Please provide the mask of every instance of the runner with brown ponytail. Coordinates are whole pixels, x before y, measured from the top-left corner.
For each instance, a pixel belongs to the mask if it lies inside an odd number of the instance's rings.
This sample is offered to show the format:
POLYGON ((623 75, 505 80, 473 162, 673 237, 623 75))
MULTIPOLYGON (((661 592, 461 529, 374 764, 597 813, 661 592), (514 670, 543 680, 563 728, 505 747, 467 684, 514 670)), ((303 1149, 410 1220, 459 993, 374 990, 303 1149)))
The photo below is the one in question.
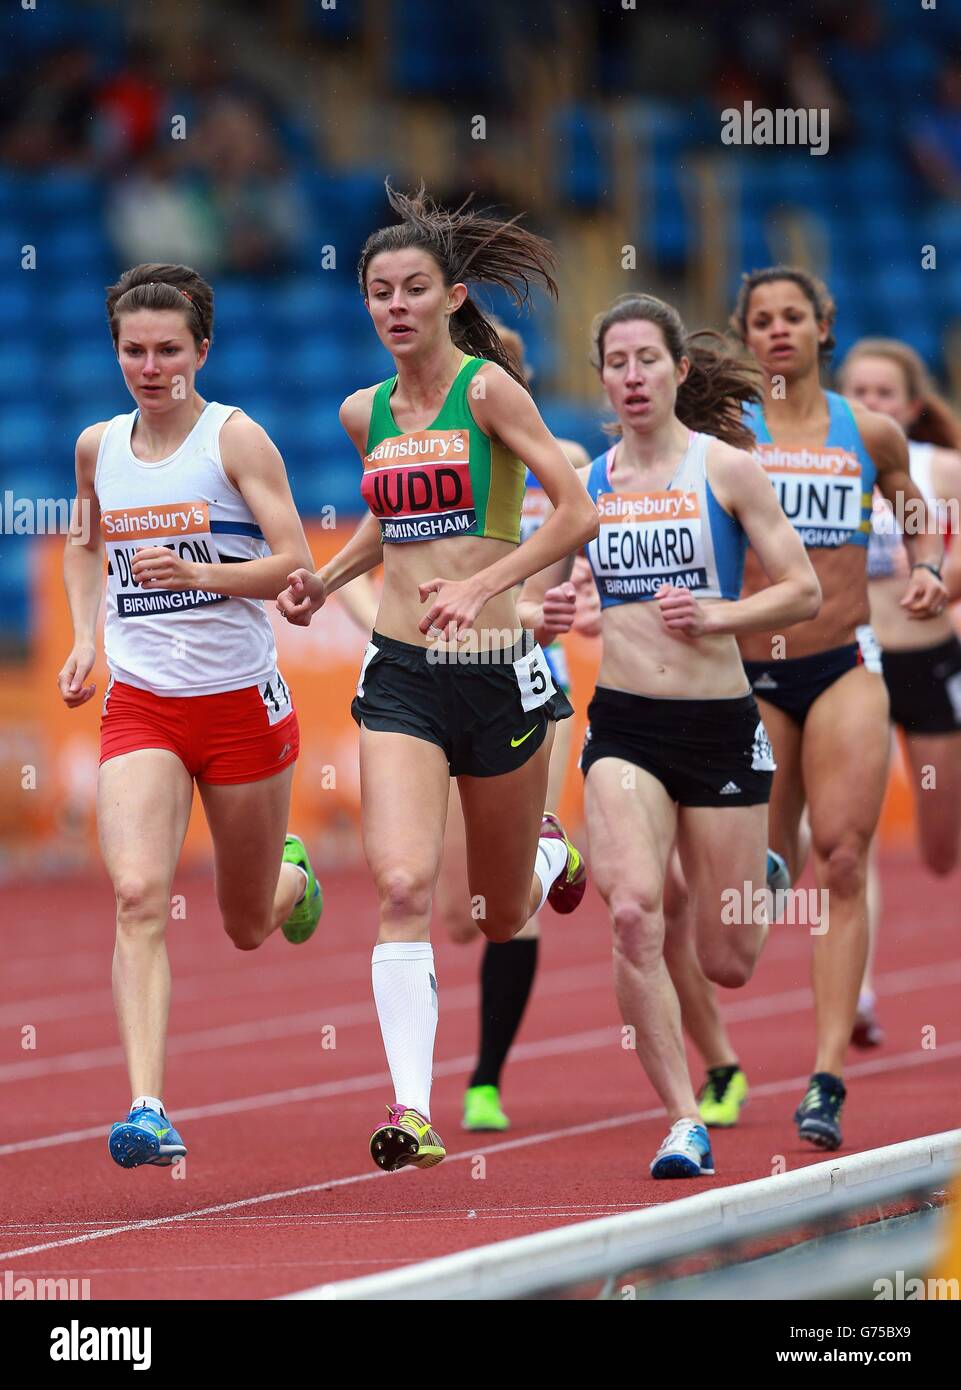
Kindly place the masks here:
POLYGON ((584 896, 585 865, 554 816, 543 816, 554 722, 573 713, 565 695, 556 689, 542 651, 518 622, 512 587, 578 548, 597 531, 597 512, 543 421, 495 328, 471 300, 466 281, 500 285, 524 304, 535 281, 556 294, 550 243, 519 226, 467 209, 445 212, 420 191, 411 198, 387 187, 399 223, 371 235, 358 264, 361 290, 379 337, 393 356, 398 374, 345 400, 340 419, 363 459, 362 493, 372 512, 348 543, 318 574, 297 570, 277 604, 289 621, 306 625, 331 592, 384 561, 384 583, 375 627, 364 659, 352 712, 359 725, 364 848, 380 901, 380 935, 372 960, 374 994, 395 1092, 388 1119, 370 1138, 371 1155, 381 1168, 431 1167, 446 1155, 430 1119, 430 1090, 438 996, 428 926, 442 852, 450 777, 457 777, 465 821, 470 889, 481 931, 492 941, 510 941, 546 900, 561 913, 573 910, 584 896), (551 518, 518 548, 526 466, 537 477, 555 506, 551 518))
MULTIPOLYGON (((810 1085, 794 1115, 800 1137, 818 1147, 836 1150, 842 1143, 840 1116, 846 1092, 841 1073, 855 1018, 866 953, 866 864, 883 799, 888 759, 888 698, 876 658, 865 640, 869 613, 866 562, 874 482, 887 500, 924 511, 923 499, 909 473, 907 441, 895 422, 820 387, 820 367, 833 348, 834 303, 825 284, 805 270, 780 265, 745 275, 730 325, 757 360, 766 378, 763 405, 749 405, 746 418, 758 441, 756 452, 788 517, 807 549, 825 597, 820 612, 785 635, 775 624, 741 638, 742 657, 770 733, 778 768, 771 799, 771 842, 786 860, 796 882, 808 853, 801 818, 807 806, 816 882, 829 913, 814 935, 813 964, 817 1049, 810 1085)), ((940 578, 941 540, 933 534, 906 536, 912 566, 900 605, 914 622, 942 613, 948 597, 940 578)), ((696 965, 689 958, 687 969, 675 963, 686 1023, 695 1018, 698 1032, 713 1038, 706 1061, 729 1047, 707 985, 698 994, 696 965)), ((745 593, 753 599, 768 593, 757 554, 745 566, 745 593)))
MULTIPOLYGON (((600 535, 586 548, 602 603, 602 660, 581 761, 592 870, 613 926, 615 984, 620 1010, 643 1067, 666 1107, 671 1128, 650 1166, 654 1178, 695 1177, 715 1172, 711 1146, 700 1119, 685 1056, 678 999, 665 964, 665 892, 675 839, 695 907, 693 930, 699 962, 707 978, 734 988, 749 980, 768 931, 764 908, 737 924, 722 909, 733 891, 741 902, 743 882, 766 883, 767 808, 774 767, 770 745, 738 653, 736 634, 799 622, 816 613, 820 594, 814 572, 750 449, 753 438, 742 417, 742 405, 758 398, 756 379, 715 334, 687 335, 676 309, 651 295, 627 295, 594 321, 592 357, 617 418, 619 440, 582 474, 600 515, 600 535), (753 545, 770 582, 763 594, 739 598, 747 541, 753 545)), ((526 584, 522 599, 534 601, 557 578, 549 571, 526 584)))

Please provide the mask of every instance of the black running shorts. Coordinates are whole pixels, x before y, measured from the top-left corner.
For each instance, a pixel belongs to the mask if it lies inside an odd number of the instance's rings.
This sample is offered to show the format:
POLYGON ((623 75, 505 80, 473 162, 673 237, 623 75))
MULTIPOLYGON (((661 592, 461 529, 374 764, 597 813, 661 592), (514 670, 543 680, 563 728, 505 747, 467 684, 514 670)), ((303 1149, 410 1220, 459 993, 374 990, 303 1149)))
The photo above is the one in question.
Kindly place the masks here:
POLYGON ((580 762, 585 778, 595 762, 607 757, 638 766, 659 780, 673 801, 682 806, 745 806, 768 803, 776 764, 754 695, 708 700, 653 698, 598 686, 588 709, 588 728, 580 762))
POLYGON ((371 731, 403 733, 438 745, 445 753, 452 776, 497 776, 520 768, 543 743, 549 722, 569 717, 574 713, 567 696, 555 687, 544 653, 528 631, 515 648, 485 653, 470 652, 450 653, 406 643, 374 632, 366 651, 351 712, 356 722, 371 731))
POLYGON ((882 652, 882 671, 890 696, 891 721, 909 733, 924 734, 947 734, 961 731, 961 643, 956 635, 933 647, 916 650, 882 652))

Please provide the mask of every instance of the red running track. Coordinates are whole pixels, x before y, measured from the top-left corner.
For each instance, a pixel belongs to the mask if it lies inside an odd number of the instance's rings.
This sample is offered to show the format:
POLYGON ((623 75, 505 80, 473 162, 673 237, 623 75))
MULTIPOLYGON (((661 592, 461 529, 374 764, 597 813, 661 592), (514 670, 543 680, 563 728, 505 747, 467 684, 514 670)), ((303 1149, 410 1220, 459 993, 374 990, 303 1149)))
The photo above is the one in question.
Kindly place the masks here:
MULTIPOLYGON (((436 943, 441 1008, 433 1111, 451 1156, 436 1170, 383 1175, 369 1163, 366 1140, 391 1096, 370 992, 369 957, 375 929, 374 896, 362 873, 326 874, 326 908, 320 931, 307 947, 290 947, 278 933, 257 953, 237 953, 218 927, 209 879, 182 882, 187 918, 171 922, 169 938, 174 978, 166 1100, 190 1150, 185 1170, 117 1169, 106 1154, 106 1130, 128 1107, 127 1083, 117 1042, 109 984, 113 905, 103 880, 4 889, 0 895, 6 942, 0 1013, 0 1274, 89 1278, 92 1298, 264 1298, 573 1222, 675 1200, 711 1184, 726 1185, 819 1161, 825 1156, 798 1142, 791 1117, 810 1070, 814 1042, 807 974, 811 939, 804 927, 775 927, 754 980, 743 991, 725 992, 725 1007, 753 1092, 739 1128, 715 1136, 716 1179, 654 1184, 646 1168, 666 1128, 655 1097, 633 1054, 623 1049, 611 983, 609 932, 593 889, 572 919, 546 913, 540 976, 503 1092, 515 1126, 507 1136, 468 1136, 459 1130, 460 1100, 476 1039, 478 948, 436 943)), ((844 1153, 954 1128, 961 1120, 961 964, 956 885, 935 883, 911 863, 884 864, 885 916, 877 970, 887 1045, 871 1054, 851 1052, 844 1153)))

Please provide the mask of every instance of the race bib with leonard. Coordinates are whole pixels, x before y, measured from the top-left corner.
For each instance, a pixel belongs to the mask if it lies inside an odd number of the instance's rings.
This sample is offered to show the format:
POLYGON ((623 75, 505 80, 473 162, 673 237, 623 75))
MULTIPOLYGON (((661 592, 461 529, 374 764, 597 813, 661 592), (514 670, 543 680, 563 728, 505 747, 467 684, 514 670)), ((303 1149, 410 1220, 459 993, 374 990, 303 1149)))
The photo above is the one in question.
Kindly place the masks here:
POLYGON ((606 598, 643 600, 653 598, 662 584, 699 590, 708 588, 707 563, 704 548, 701 513, 697 493, 676 490, 638 494, 601 493, 596 502, 601 527, 597 538, 589 543, 588 552, 601 595, 606 598))

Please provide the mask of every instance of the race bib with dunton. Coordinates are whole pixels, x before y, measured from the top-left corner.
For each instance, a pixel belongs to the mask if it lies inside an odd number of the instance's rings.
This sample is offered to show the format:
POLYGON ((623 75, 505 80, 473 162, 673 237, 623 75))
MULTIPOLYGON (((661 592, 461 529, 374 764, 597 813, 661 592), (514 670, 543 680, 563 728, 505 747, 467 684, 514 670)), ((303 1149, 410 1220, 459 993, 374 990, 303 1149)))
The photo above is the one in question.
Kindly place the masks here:
POLYGON ((864 495, 861 464, 854 454, 838 446, 817 450, 803 449, 791 450, 768 444, 759 444, 754 454, 764 468, 777 494, 781 507, 806 546, 810 548, 833 548, 854 542, 862 543, 870 528, 870 522, 862 519, 862 509, 871 505, 871 497, 864 495))
POLYGON ((669 490, 642 494, 600 493, 596 502, 601 527, 597 538, 588 544, 589 557, 602 598, 646 600, 654 597, 662 584, 698 590, 708 588, 707 561, 704 548, 703 521, 696 492, 669 490))
POLYGON ((157 614, 181 613, 225 602, 228 596, 199 590, 145 590, 133 579, 133 565, 137 552, 147 547, 164 546, 189 562, 216 563, 220 561, 211 534, 208 504, 199 500, 178 503, 110 510, 102 512, 101 527, 108 558, 108 591, 115 601, 117 616, 125 619, 157 614))
POLYGON ((420 431, 386 439, 365 455, 361 494, 373 514, 380 520, 383 541, 397 543, 431 540, 453 535, 471 534, 478 527, 469 462, 470 436, 466 429, 420 431))

